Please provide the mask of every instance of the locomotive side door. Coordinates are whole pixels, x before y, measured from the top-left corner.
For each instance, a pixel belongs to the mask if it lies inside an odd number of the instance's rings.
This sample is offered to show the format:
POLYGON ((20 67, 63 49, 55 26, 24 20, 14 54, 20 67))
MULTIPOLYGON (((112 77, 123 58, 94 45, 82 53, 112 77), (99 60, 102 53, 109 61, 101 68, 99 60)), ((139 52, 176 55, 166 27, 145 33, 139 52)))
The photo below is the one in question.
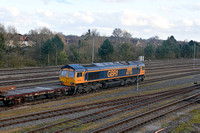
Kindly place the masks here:
POLYGON ((84 73, 82 72, 77 72, 76 75, 76 84, 84 83, 84 73))

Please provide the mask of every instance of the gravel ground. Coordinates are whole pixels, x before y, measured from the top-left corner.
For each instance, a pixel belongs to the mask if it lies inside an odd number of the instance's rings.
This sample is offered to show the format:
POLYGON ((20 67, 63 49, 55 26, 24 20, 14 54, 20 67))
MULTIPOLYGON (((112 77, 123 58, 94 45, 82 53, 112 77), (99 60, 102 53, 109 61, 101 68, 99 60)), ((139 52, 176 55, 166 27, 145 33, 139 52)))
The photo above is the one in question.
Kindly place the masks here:
POLYGON ((12 128, 21 127, 26 127, 38 125, 51 122, 59 121, 60 119, 64 119, 68 120, 73 118, 80 117, 80 116, 89 114, 99 111, 103 110, 108 108, 109 107, 104 107, 102 108, 98 108, 90 110, 80 112, 71 114, 58 116, 46 119, 39 120, 32 122, 21 123, 16 125, 12 125, 4 128, 0 128, 0 130, 7 130, 12 128))
MULTIPOLYGON (((136 132, 134 133, 154 133, 159 130, 161 129, 165 129, 159 133, 168 133, 174 129, 181 123, 187 123, 187 121, 191 119, 193 116, 193 115, 189 113, 191 111, 195 109, 200 109, 200 105, 196 104, 193 106, 188 107, 190 108, 185 108, 179 111, 162 118, 159 120, 151 123, 141 128, 136 132), (180 118, 179 120, 175 120, 178 118, 180 118), (184 117, 181 116, 184 115, 184 117)), ((194 130, 198 130, 198 127, 194 128, 194 130)))
MULTIPOLYGON (((173 106, 169 108, 163 109, 155 112, 148 115, 146 115, 143 117, 138 118, 128 122, 124 124, 122 124, 109 130, 106 130, 105 133, 111 133, 119 131, 125 128, 125 127, 129 127, 133 125, 138 124, 147 119, 155 118, 153 117, 160 115, 158 114, 162 114, 168 111, 176 108, 181 106, 182 105, 184 104, 179 104, 174 106, 173 106)), ((128 133, 132 133, 136 131, 137 130, 130 130, 132 131, 128 131, 128 133)))

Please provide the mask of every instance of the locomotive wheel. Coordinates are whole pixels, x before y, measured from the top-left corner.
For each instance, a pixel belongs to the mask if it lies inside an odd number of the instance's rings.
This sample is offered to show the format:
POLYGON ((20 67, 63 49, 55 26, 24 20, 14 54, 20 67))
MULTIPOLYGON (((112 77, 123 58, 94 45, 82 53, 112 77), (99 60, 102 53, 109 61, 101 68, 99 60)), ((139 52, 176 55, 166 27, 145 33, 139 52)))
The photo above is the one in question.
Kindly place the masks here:
POLYGON ((126 87, 127 86, 130 86, 132 83, 130 79, 127 79, 125 82, 126 87))
POLYGON ((96 91, 101 89, 102 88, 102 84, 100 83, 93 83, 95 84, 91 86, 93 91, 96 91))
POLYGON ((96 84, 96 88, 97 86, 96 90, 100 90, 102 88, 102 84, 101 83, 97 83, 99 84, 96 84))
POLYGON ((69 92, 68 90, 68 94, 70 95, 74 95, 76 93, 76 89, 75 88, 71 88, 69 92))
POLYGON ((132 84, 131 81, 128 81, 127 84, 127 86, 130 86, 132 84))
POLYGON ((89 85, 85 88, 86 92, 92 92, 92 85, 89 85))
POLYGON ((121 82, 121 86, 124 86, 125 84, 125 82, 122 78, 121 82))
POLYGON ((84 89, 82 85, 78 85, 80 86, 77 86, 76 94, 80 94, 84 93, 84 89))
POLYGON ((21 100, 21 103, 25 103, 26 101, 25 97, 24 99, 23 97, 21 100))

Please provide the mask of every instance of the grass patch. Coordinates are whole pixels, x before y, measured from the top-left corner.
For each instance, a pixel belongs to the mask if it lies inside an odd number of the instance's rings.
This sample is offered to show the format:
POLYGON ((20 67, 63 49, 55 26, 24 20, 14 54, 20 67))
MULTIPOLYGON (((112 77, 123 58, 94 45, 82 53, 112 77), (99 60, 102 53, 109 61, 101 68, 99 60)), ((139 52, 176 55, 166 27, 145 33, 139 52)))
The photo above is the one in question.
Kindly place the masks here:
POLYGON ((1 130, 1 133, 20 133, 20 130, 23 128, 18 127, 16 128, 9 129, 3 130, 1 130))
MULTIPOLYGON (((198 123, 199 125, 200 121, 200 109, 195 109, 195 110, 188 112, 191 114, 192 114, 193 117, 189 120, 186 122, 179 124, 180 125, 176 127, 172 132, 180 133, 189 132, 194 132, 195 130, 196 129, 192 126, 196 123, 198 123)), ((185 117, 187 115, 184 115, 182 116, 178 119, 181 119, 181 117, 185 117)))
MULTIPOLYGON (((49 125, 61 122, 62 121, 68 120, 66 119, 61 119, 59 120, 45 123, 39 125, 26 127, 18 131, 17 133, 22 133, 26 132, 39 128, 49 125)), ((67 125, 65 124, 64 126, 62 125, 55 126, 57 127, 61 127, 62 126, 63 127, 67 125)), ((53 126, 53 128, 54 128, 54 127, 53 126)), ((56 128, 55 127, 55 129, 56 129, 56 128)))

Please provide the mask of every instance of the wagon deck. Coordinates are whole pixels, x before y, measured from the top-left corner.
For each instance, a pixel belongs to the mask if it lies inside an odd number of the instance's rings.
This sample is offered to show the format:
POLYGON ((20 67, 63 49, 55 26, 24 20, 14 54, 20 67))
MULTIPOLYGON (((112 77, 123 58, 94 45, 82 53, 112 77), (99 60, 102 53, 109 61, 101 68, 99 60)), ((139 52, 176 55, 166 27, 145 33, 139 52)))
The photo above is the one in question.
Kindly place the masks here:
POLYGON ((17 101, 21 101, 22 99, 35 97, 40 96, 47 96, 52 94, 56 95, 57 94, 64 93, 69 89, 68 87, 60 86, 43 87, 37 87, 26 89, 16 89, 16 87, 12 87, 14 86, 10 87, 10 88, 8 87, 0 88, 0 100, 2 101, 6 101, 10 100, 9 101, 13 100, 17 101))

